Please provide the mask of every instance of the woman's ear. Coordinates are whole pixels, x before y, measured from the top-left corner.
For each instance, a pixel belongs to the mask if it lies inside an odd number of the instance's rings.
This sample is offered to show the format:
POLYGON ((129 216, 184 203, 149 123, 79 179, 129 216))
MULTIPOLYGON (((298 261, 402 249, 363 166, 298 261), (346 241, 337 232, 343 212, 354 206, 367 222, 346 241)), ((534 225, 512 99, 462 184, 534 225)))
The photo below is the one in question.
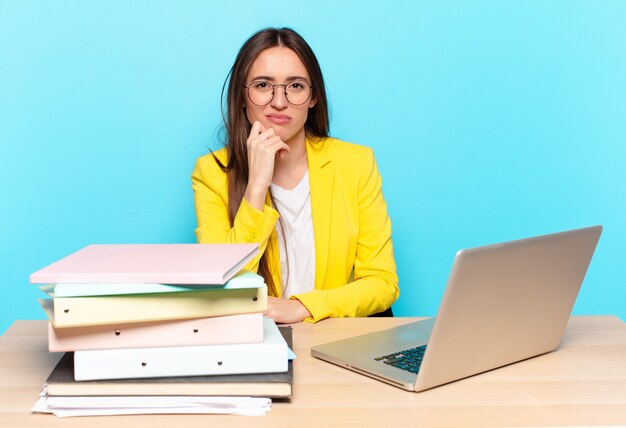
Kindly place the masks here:
POLYGON ((309 108, 313 108, 316 104, 318 99, 314 98, 310 101, 309 106, 309 108))

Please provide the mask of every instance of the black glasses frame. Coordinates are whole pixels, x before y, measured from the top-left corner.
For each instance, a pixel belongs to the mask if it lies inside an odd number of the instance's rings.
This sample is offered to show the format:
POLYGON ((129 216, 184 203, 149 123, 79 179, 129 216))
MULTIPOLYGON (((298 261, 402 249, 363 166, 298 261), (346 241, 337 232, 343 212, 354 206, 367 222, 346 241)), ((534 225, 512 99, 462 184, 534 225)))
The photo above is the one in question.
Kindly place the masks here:
POLYGON ((258 104, 253 101, 250 95, 250 88, 253 82, 249 85, 242 85, 247 91, 248 98, 254 105, 259 106, 264 106, 268 105, 272 102, 275 95, 275 88, 280 86, 284 87, 284 91, 285 97, 289 104, 296 106, 304 105, 311 97, 313 92, 314 86, 308 82, 303 80, 299 80, 296 82, 308 85, 310 89, 307 99, 302 102, 297 104, 290 101, 289 96, 287 92, 287 86, 294 82, 287 83, 281 84, 273 84, 264 80, 262 81, 273 87, 272 88, 272 95, 268 102, 264 104, 258 104))

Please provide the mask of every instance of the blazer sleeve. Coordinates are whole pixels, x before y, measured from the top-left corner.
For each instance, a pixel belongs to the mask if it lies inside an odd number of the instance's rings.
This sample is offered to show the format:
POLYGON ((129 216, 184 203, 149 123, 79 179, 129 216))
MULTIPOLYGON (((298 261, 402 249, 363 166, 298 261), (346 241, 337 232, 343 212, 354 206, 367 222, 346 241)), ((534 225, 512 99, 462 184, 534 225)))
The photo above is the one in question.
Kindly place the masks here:
POLYGON ((363 172, 358 181, 358 193, 357 202, 359 230, 353 269, 353 278, 345 285, 329 289, 317 290, 291 297, 299 299, 313 315, 306 321, 315 322, 328 317, 355 317, 366 316, 383 311, 391 306, 397 299, 399 295, 398 281, 391 237, 391 223, 382 191, 382 182, 372 150, 367 148, 362 168, 358 168, 363 172))
POLYGON ((258 243, 260 251, 258 255, 243 268, 254 272, 258 272, 258 263, 265 250, 279 215, 275 209, 267 205, 260 211, 249 205, 247 201, 243 199, 231 227, 228 214, 228 182, 226 172, 221 169, 211 153, 198 159, 192 174, 192 184, 197 222, 198 226, 195 231, 197 243, 258 243))

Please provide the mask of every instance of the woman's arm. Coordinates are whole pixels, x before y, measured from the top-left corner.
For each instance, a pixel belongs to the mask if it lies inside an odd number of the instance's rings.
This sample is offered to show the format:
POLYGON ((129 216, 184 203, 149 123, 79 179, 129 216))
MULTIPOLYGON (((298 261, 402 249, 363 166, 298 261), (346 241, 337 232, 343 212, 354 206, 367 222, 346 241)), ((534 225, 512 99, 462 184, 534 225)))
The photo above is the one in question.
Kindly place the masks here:
MULTIPOLYGON (((259 254, 244 267, 254 272, 258 270, 259 260, 264 252, 279 216, 276 210, 267 205, 263 206, 263 211, 254 208, 243 199, 235 217, 233 226, 230 225, 228 213, 228 182, 226 172, 221 169, 212 155, 206 155, 197 160, 192 176, 192 186, 194 193, 194 201, 198 227, 195 232, 198 243, 259 243, 259 254)), ((226 151, 220 151, 215 154, 223 158, 226 151)))
MULTIPOLYGON (((258 210, 250 205, 244 197, 241 205, 235 217, 234 226, 230 226, 228 214, 227 179, 226 173, 220 169, 212 155, 208 155, 197 160, 192 176, 192 183, 198 226, 195 232, 199 243, 246 242, 260 242, 260 253, 244 267, 254 272, 258 270, 259 259, 265 251, 279 215, 277 211, 264 203, 263 211, 258 210)), ((265 315, 280 323, 292 323, 299 322, 311 315, 305 306, 298 301, 269 297, 268 302, 268 308, 265 315)))

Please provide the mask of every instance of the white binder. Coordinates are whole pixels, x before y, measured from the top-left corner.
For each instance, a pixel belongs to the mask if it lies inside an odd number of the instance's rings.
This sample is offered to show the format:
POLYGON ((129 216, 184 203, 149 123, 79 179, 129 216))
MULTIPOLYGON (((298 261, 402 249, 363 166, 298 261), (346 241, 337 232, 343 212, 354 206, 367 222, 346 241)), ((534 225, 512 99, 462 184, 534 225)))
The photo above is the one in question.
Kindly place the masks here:
POLYGON ((274 322, 268 318, 264 318, 264 341, 260 343, 160 348, 142 348, 76 351, 74 355, 74 373, 76 381, 89 380, 139 378, 239 374, 268 373, 286 372, 288 368, 288 347, 274 322))

